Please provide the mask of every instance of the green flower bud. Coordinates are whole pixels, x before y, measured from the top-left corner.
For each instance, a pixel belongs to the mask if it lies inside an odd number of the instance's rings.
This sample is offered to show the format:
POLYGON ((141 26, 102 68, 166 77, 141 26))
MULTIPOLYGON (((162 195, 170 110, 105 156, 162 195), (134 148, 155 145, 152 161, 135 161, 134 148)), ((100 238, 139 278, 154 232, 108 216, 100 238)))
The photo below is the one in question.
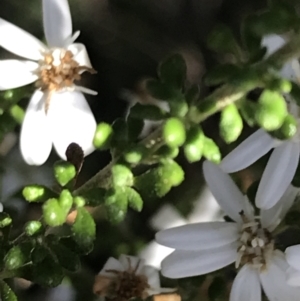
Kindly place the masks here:
POLYGON ((133 175, 130 169, 124 165, 119 164, 112 166, 112 170, 113 182, 115 186, 132 186, 133 184, 133 175))
POLYGON ((164 160, 163 163, 164 164, 160 167, 162 176, 165 180, 165 182, 167 178, 169 183, 172 186, 177 186, 181 184, 184 179, 184 172, 181 166, 176 163, 175 161, 171 160, 164 160))
POLYGON ((269 89, 281 93, 290 93, 292 89, 292 84, 289 80, 281 78, 279 79, 274 79, 270 84, 269 89))
POLYGON ((164 125, 163 130, 163 136, 164 140, 168 146, 172 148, 181 146, 185 141, 186 137, 185 127, 182 121, 177 118, 169 118, 164 125))
POLYGON ((147 150, 144 146, 140 145, 138 145, 125 152, 124 157, 124 158, 126 161, 127 162, 133 164, 139 163, 147 152, 147 150))
POLYGON ((179 153, 179 148, 177 147, 172 148, 166 145, 165 145, 160 148, 159 149, 156 153, 156 155, 162 158, 168 158, 173 159, 177 157, 179 153))
POLYGON ((271 131, 276 130, 281 127, 287 114, 287 108, 286 103, 282 95, 276 92, 268 90, 265 90, 260 97, 257 110, 255 114, 255 117, 258 124, 267 131, 271 131))
POLYGON ((181 118, 185 116, 187 113, 189 108, 187 103, 186 102, 182 95, 180 100, 175 99, 175 100, 169 102, 170 109, 170 113, 172 116, 181 117, 181 118))
POLYGON ((143 206, 143 201, 140 195, 137 191, 132 188, 128 187, 126 187, 125 186, 124 191, 127 197, 128 205, 134 210, 138 212, 139 212, 142 210, 143 206))
POLYGON ((0 212, 0 228, 4 228, 11 225, 12 221, 12 218, 5 212, 0 212))
POLYGON ((219 126, 220 128, 220 134, 226 143, 230 143, 235 141, 240 135, 242 131, 243 127, 243 121, 235 104, 230 104, 226 108, 225 107, 221 113, 221 118, 219 126))
POLYGON ((61 193, 59 197, 59 204, 62 209, 66 215, 67 214, 68 214, 73 204, 73 197, 69 190, 65 189, 61 192, 61 193))
POLYGON ((66 216, 59 204, 58 200, 53 198, 54 199, 50 199, 45 203, 43 205, 43 216, 46 224, 52 227, 60 226, 61 225, 65 222, 66 216))
POLYGON ((113 129, 112 128, 109 124, 103 122, 99 124, 97 126, 94 138, 93 143, 96 148, 101 148, 104 146, 106 146, 109 140, 113 133, 113 129))
POLYGON ((16 269, 20 267, 24 264, 26 263, 26 257, 23 252, 20 246, 14 246, 9 250, 4 259, 4 261, 6 269, 11 270, 12 270, 16 269))
POLYGON ((75 178, 77 172, 75 166, 68 162, 64 161, 59 161, 54 164, 54 175, 58 183, 62 186, 64 186, 68 184, 71 180, 75 178))
POLYGON ((198 161, 201 159, 203 151, 204 139, 204 135, 202 131, 199 127, 192 127, 188 132, 187 139, 186 143, 184 147, 184 152, 187 159, 190 163, 198 161))
POLYGON ((74 197, 73 201, 76 207, 79 208, 84 207, 86 203, 84 198, 79 196, 75 196, 77 197, 74 197))
POLYGON ((19 106, 17 105, 15 105, 11 107, 9 111, 10 113, 10 114, 18 124, 22 124, 24 117, 25 114, 23 109, 19 106))
POLYGON ((206 136, 204 140, 203 153, 204 157, 208 160, 212 162, 217 164, 220 163, 221 159, 221 155, 220 151, 218 147, 213 140, 207 137, 206 136))
POLYGON ((283 140, 292 138, 296 133, 297 131, 297 122, 293 116, 289 114, 288 114, 284 120, 283 124, 282 125, 279 129, 275 131, 270 133, 271 135, 277 137, 275 138, 279 139, 283 140))
POLYGON ((22 191, 22 193, 26 201, 33 202, 37 201, 43 197, 45 192, 45 187, 38 185, 33 185, 25 187, 22 191))
POLYGON ((25 230, 26 235, 31 236, 41 233, 41 231, 43 227, 41 222, 39 221, 30 221, 25 224, 24 232, 25 230))
POLYGON ((257 104, 252 102, 245 99, 241 104, 240 109, 241 114, 248 125, 252 127, 253 126, 256 124, 255 115, 257 108, 257 104))

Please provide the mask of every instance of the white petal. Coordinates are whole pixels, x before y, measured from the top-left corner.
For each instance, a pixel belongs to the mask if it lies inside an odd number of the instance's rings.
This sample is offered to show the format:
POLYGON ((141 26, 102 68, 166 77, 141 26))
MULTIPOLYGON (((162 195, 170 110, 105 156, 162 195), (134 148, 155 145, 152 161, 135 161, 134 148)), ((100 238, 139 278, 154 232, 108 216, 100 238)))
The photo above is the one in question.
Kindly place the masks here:
POLYGON ((300 271, 292 268, 290 267, 287 271, 287 284, 291 286, 298 287, 300 286, 300 271))
POLYGON ((27 85, 37 80, 37 75, 33 74, 33 71, 37 69, 38 65, 37 63, 29 61, 13 60, 0 60, 0 91, 5 90, 11 89, 27 85))
POLYGON ((47 42, 50 47, 63 47, 67 46, 65 42, 68 42, 72 35, 72 22, 69 5, 67 0, 43 0, 43 16, 44 30, 47 42))
POLYGON ((206 182, 209 188, 221 207, 227 215, 237 222, 241 222, 240 212, 245 210, 245 198, 228 174, 224 173, 224 171, 220 169, 220 167, 206 160, 203 164, 203 171, 206 182))
POLYGON ((92 68, 92 66, 87 52, 86 48, 83 44, 79 43, 75 43, 68 46, 67 49, 71 51, 74 56, 74 60, 81 66, 86 66, 84 67, 92 68))
POLYGON ((262 209, 260 212, 262 226, 270 231, 273 231, 282 220, 285 216, 288 211, 293 204, 297 195, 298 195, 299 189, 290 185, 286 191, 277 203, 276 205, 271 208, 266 210, 262 209))
POLYGON ((138 257, 121 254, 119 258, 120 263, 123 265, 125 271, 126 270, 133 270, 137 273, 135 274, 140 274, 145 264, 145 260, 138 257))
POLYGON ((296 245, 294 246, 289 247, 285 250, 286 258, 286 259, 289 265, 296 269, 300 271, 300 245, 296 245))
POLYGON ((277 144, 276 140, 274 139, 262 129, 260 129, 254 133, 245 140, 227 155, 223 159, 220 165, 225 172, 230 173, 238 171, 243 169, 251 165, 268 152, 277 144))
POLYGON ((101 275, 111 277, 116 276, 116 274, 110 271, 124 271, 124 268, 122 264, 116 259, 112 257, 110 257, 106 262, 102 269, 99 273, 99 275, 101 275))
POLYGON ((44 163, 47 159, 51 151, 52 144, 48 121, 46 117, 45 110, 45 97, 44 93, 40 91, 36 91, 33 95, 30 101, 27 109, 25 115, 22 125, 20 137, 20 142, 21 152, 24 159, 28 164, 33 165, 40 165, 44 163))
POLYGON ((217 249, 212 250, 196 251, 190 251, 176 250, 165 259, 163 260, 162 265, 162 273, 165 277, 172 278, 182 278, 205 274, 222 268, 232 263, 236 260, 237 256, 237 244, 230 244, 217 249))
POLYGON ((3 205, 4 204, 0 203, 0 212, 3 212, 3 205))
POLYGON ((149 284, 151 288, 160 288, 160 284, 159 273, 157 269, 151 266, 143 266, 143 267, 141 270, 141 274, 146 276, 148 280, 148 284, 149 284))
POLYGON ((83 149, 85 156, 94 151, 93 140, 96 128, 96 122, 92 112, 83 94, 74 90, 73 92, 66 92, 54 93, 52 95, 48 112, 48 116, 51 127, 52 138, 54 146, 59 156, 64 159, 66 158, 65 153, 68 146, 73 142, 78 144, 83 149))
POLYGON ((275 206, 286 190, 291 182, 295 174, 297 167, 299 159, 300 147, 299 143, 294 143, 290 141, 287 141, 275 149, 272 153, 262 177, 260 182, 256 196, 256 206, 259 208, 268 209, 275 206))
POLYGON ((230 297, 230 301, 261 301, 261 289, 259 276, 257 270, 253 269, 250 265, 244 265, 235 278, 231 290, 230 297))
POLYGON ((156 236, 156 241, 161 244, 169 247, 181 250, 202 250, 216 248, 224 246, 237 240, 238 238, 239 228, 236 223, 218 222, 207 222, 203 223, 199 223, 186 225, 164 230, 157 233, 156 236))
POLYGON ((281 256, 274 256, 269 265, 266 271, 261 272, 260 275, 261 283, 266 295, 270 301, 279 301, 284 300, 295 301, 299 301, 300 292, 300 288, 293 287, 288 285, 286 281, 287 273, 287 264, 281 256))
MULTIPOLYGON (((271 55, 272 54, 280 48, 286 44, 286 42, 281 36, 277 35, 269 35, 265 37, 264 37, 262 41, 262 45, 267 47, 267 56, 271 55)), ((281 71, 281 75, 286 78, 292 80, 296 79, 295 78, 295 66, 300 64, 296 60, 292 60, 284 65, 281 71)))
POLYGON ((0 46, 13 53, 22 57, 33 60, 38 60, 42 58, 41 53, 46 50, 46 46, 41 42, 33 36, 20 28, 5 20, 0 17, 0 46))

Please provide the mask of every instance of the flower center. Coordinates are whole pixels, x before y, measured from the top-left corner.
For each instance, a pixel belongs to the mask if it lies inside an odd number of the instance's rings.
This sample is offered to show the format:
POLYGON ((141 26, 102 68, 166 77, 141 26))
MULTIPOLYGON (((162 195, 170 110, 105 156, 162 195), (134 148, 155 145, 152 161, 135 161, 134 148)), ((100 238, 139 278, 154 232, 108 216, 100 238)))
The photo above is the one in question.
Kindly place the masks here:
POLYGON ((115 277, 108 277, 100 275, 97 276, 95 281, 94 288, 94 293, 100 296, 106 297, 112 301, 127 301, 133 298, 139 298, 144 299, 148 297, 147 289, 150 287, 148 283, 148 278, 144 275, 137 275, 136 272, 139 264, 133 269, 128 258, 129 262, 129 268, 127 271, 109 270, 105 271, 110 273, 115 274, 115 277))
MULTIPOLYGON (((74 81, 81 79, 81 75, 84 71, 88 71, 92 73, 94 70, 85 66, 80 66, 76 60, 74 60, 74 56, 72 52, 68 50, 56 48, 45 53, 43 59, 39 61, 39 66, 35 72, 39 77, 35 84, 37 88, 39 88, 44 92, 56 92, 65 89, 73 89, 74 81)), ((47 100, 45 108, 46 112, 47 112, 49 104, 47 100)))
POLYGON ((270 232, 262 227, 260 223, 256 220, 250 221, 242 213, 243 222, 240 239, 239 240, 239 246, 237 251, 238 253, 238 257, 235 264, 236 268, 247 263, 251 265, 260 270, 266 269, 273 252, 274 248, 274 242, 270 232))

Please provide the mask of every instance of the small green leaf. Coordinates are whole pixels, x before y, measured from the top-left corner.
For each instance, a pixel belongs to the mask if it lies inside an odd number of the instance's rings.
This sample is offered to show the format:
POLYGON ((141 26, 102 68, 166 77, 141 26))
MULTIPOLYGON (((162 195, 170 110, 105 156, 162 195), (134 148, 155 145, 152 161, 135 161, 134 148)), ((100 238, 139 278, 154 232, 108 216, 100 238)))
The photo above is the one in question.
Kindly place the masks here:
POLYGON ((219 65, 213 69, 211 70, 205 75, 204 80, 205 84, 211 86, 218 85, 228 81, 229 78, 236 76, 241 72, 239 67, 235 65, 231 64, 226 64, 222 65, 219 65))
POLYGON ((187 68, 186 65, 184 58, 179 54, 173 54, 162 61, 158 69, 158 74, 161 81, 168 84, 173 87, 177 89, 181 89, 185 83, 186 77, 187 68))
POLYGON ((37 264, 33 266, 33 274, 34 282, 44 287, 55 287, 59 285, 62 281, 64 277, 64 275, 63 271, 61 267, 54 259, 51 255, 47 255, 42 261, 37 264))
POLYGON ((9 285, 2 280, 1 279, 0 284, 1 300, 4 301, 17 301, 18 299, 13 290, 8 286, 9 285))
POLYGON ((79 270, 81 265, 80 262, 79 257, 69 249, 64 246, 64 245, 57 243, 48 242, 48 244, 53 252, 56 256, 58 260, 58 263, 65 269, 71 272, 75 272, 79 270))
POLYGON ((41 263, 46 257, 50 255, 49 250, 49 249, 39 244, 35 246, 35 247, 32 251, 30 255, 32 261, 34 265, 41 263))
POLYGON ((185 141, 186 137, 185 127, 183 123, 180 119, 176 118, 172 117, 174 118, 169 118, 165 123, 163 129, 163 137, 165 142, 168 146, 172 148, 181 146, 185 141))
POLYGON ((195 84, 195 85, 190 86, 185 93, 185 99, 187 103, 188 104, 190 105, 195 103, 198 99, 200 94, 200 90, 198 85, 195 84))
POLYGON ((235 141, 240 135, 242 131, 243 127, 243 121, 235 104, 230 104, 222 110, 221 114, 221 118, 219 126, 220 128, 220 134, 226 143, 231 143, 235 141))
POLYGON ((80 193, 80 196, 84 198, 87 204, 93 206, 97 206, 103 204, 105 199, 106 190, 102 188, 98 187, 100 188, 93 188, 86 191, 80 193))
POLYGON ((287 108, 285 100, 282 95, 276 92, 268 90, 264 90, 259 99, 257 110, 255 114, 255 118, 258 124, 267 131, 272 131, 276 130, 281 127, 284 121, 287 114, 287 108))
POLYGON ((147 85, 147 89, 151 96, 156 99, 159 100, 164 100, 168 101, 173 99, 177 97, 177 91, 174 91, 174 88, 173 88, 168 85, 157 80, 148 80, 146 84, 147 85))
POLYGON ((94 146, 99 149, 102 148, 104 148, 108 146, 108 143, 111 137, 112 137, 113 131, 112 126, 104 122, 103 122, 99 124, 98 123, 95 134, 93 142, 94 146))
POLYGON ((12 220, 10 216, 6 213, 4 212, 0 212, 0 228, 4 228, 10 226, 12 224, 12 220))
POLYGON ((18 268, 25 264, 27 261, 27 259, 23 251, 20 246, 14 246, 9 250, 4 259, 6 269, 11 270, 17 269, 18 268))
POLYGON ((50 199, 45 203, 43 205, 43 214, 44 220, 46 224, 52 227, 55 227, 61 225, 65 222, 66 216, 65 211, 64 213, 61 207, 60 208, 59 202, 58 200, 53 198, 54 199, 50 199))
POLYGON ((127 119, 128 136, 128 140, 131 141, 135 142, 138 139, 144 128, 144 120, 135 118, 133 118, 129 115, 127 119))
POLYGON ((30 221, 25 224, 24 230, 26 234, 26 235, 31 236, 39 234, 41 234, 42 230, 43 230, 43 226, 41 222, 39 221, 30 221))
POLYGON ((79 245, 85 248, 86 247, 93 245, 96 233, 96 226, 94 220, 88 211, 83 207, 77 209, 77 215, 74 223, 72 227, 73 236, 75 240, 78 244, 79 245))
POLYGON ((203 152, 203 156, 208 160, 212 162, 217 164, 220 163, 221 159, 221 154, 219 149, 215 142, 211 139, 207 137, 205 137, 204 141, 203 152))
POLYGON ((67 215, 72 207, 73 203, 73 197, 69 190, 65 189, 63 189, 59 197, 59 204, 65 215, 67 215))
POLYGON ((76 169, 74 165, 68 162, 64 161, 59 161, 54 164, 54 175, 57 181, 61 186, 65 186, 66 185, 73 179, 74 179, 77 173, 76 169))
POLYGON ((240 109, 241 114, 248 125, 252 127, 253 126, 256 124, 255 116, 257 109, 257 104, 246 99, 245 99, 241 102, 240 109))
POLYGON ((117 164, 112 167, 112 172, 113 182, 115 186, 132 186, 133 184, 133 175, 130 169, 124 165, 118 164, 117 164))
POLYGON ((141 211, 143 207, 143 201, 141 197, 137 191, 132 188, 128 187, 125 187, 124 190, 124 194, 125 192, 128 201, 128 205, 134 210, 138 212, 142 212, 141 211))
POLYGON ((231 30, 227 25, 223 24, 218 24, 209 35, 208 39, 207 40, 207 46, 212 50, 218 52, 223 52, 228 53, 239 54, 240 50, 240 47, 235 38, 231 30))
POLYGON ((125 219, 127 211, 128 201, 127 197, 125 193, 125 187, 120 187, 122 188, 113 189, 109 190, 105 201, 105 207, 107 212, 108 218, 110 222, 115 224, 119 223, 125 219))
POLYGON ((75 196, 77 197, 74 197, 73 201, 75 206, 76 206, 76 208, 84 207, 86 204, 86 202, 84 198, 79 196, 75 196))
POLYGON ((44 201, 52 197, 55 197, 55 193, 46 187, 41 185, 30 185, 25 187, 24 187, 22 191, 22 194, 26 201, 31 202, 37 202, 44 201))
POLYGON ((137 104, 130 108, 130 117, 132 118, 141 119, 145 119, 149 120, 158 121, 164 119, 167 113, 157 106, 151 105, 144 105, 137 103, 137 104))

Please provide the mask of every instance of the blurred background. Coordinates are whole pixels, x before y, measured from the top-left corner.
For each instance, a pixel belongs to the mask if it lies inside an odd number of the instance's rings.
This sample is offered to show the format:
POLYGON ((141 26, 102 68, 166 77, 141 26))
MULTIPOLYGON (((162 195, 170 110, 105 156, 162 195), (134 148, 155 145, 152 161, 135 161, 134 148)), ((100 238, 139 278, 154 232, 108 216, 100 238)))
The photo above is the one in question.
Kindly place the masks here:
MULTIPOLYGON (((205 45, 208 33, 219 22, 223 22, 230 26, 238 37, 241 20, 249 14, 264 8, 267 1, 255 0, 69 0, 73 21, 73 31, 80 30, 78 41, 86 45, 93 66, 97 71, 96 75, 84 74, 83 85, 99 92, 97 96, 86 95, 98 122, 103 121, 111 123, 118 117, 124 116, 131 102, 146 102, 147 95, 141 84, 144 78, 155 77, 158 62, 171 53, 178 52, 184 56, 188 67, 188 80, 192 83, 200 83, 204 73, 223 59, 208 51, 205 45)), ((216 202, 204 185, 200 162, 193 164, 188 164, 180 154, 178 160, 186 172, 185 181, 162 199, 145 201, 143 211, 139 214, 130 210, 124 222, 116 226, 111 225, 99 215, 97 219, 97 238, 94 251, 83 258, 81 271, 68 277, 61 286, 55 289, 46 289, 19 279, 15 281, 14 286, 21 300, 72 301, 87 301, 96 299, 92 292, 93 280, 109 256, 117 257, 122 253, 134 255, 139 254, 146 259, 148 263, 158 267, 162 258, 168 254, 169 250, 157 246, 153 241, 155 232, 161 229, 190 222, 203 221, 221 218, 216 202)), ((21 158, 18 145, 19 127, 5 136, 0 146, 1 196, 5 210, 13 214, 15 226, 20 227, 29 219, 39 218, 40 206, 26 203, 16 194, 23 185, 35 183, 53 185, 54 181, 52 165, 58 159, 54 151, 45 165, 38 167, 27 166, 21 158)), ((1 0, 1 11, 0 16, 43 40, 41 5, 41 0, 1 0)), ((110 162, 110 152, 96 152, 87 157, 78 181, 79 186, 110 162)), ((248 135, 250 130, 247 126, 238 141, 229 147, 217 137, 218 127, 218 115, 205 122, 204 127, 206 134, 217 140, 224 155, 248 135)), ((263 158, 253 168, 235 175, 244 189, 257 177, 260 164, 267 158, 263 158)), ((0 48, 0 59, 9 58, 10 54, 0 48)), ((203 95, 209 93, 212 89, 200 86, 203 95)), ((20 103, 25 109, 29 99, 24 98, 20 103)))

